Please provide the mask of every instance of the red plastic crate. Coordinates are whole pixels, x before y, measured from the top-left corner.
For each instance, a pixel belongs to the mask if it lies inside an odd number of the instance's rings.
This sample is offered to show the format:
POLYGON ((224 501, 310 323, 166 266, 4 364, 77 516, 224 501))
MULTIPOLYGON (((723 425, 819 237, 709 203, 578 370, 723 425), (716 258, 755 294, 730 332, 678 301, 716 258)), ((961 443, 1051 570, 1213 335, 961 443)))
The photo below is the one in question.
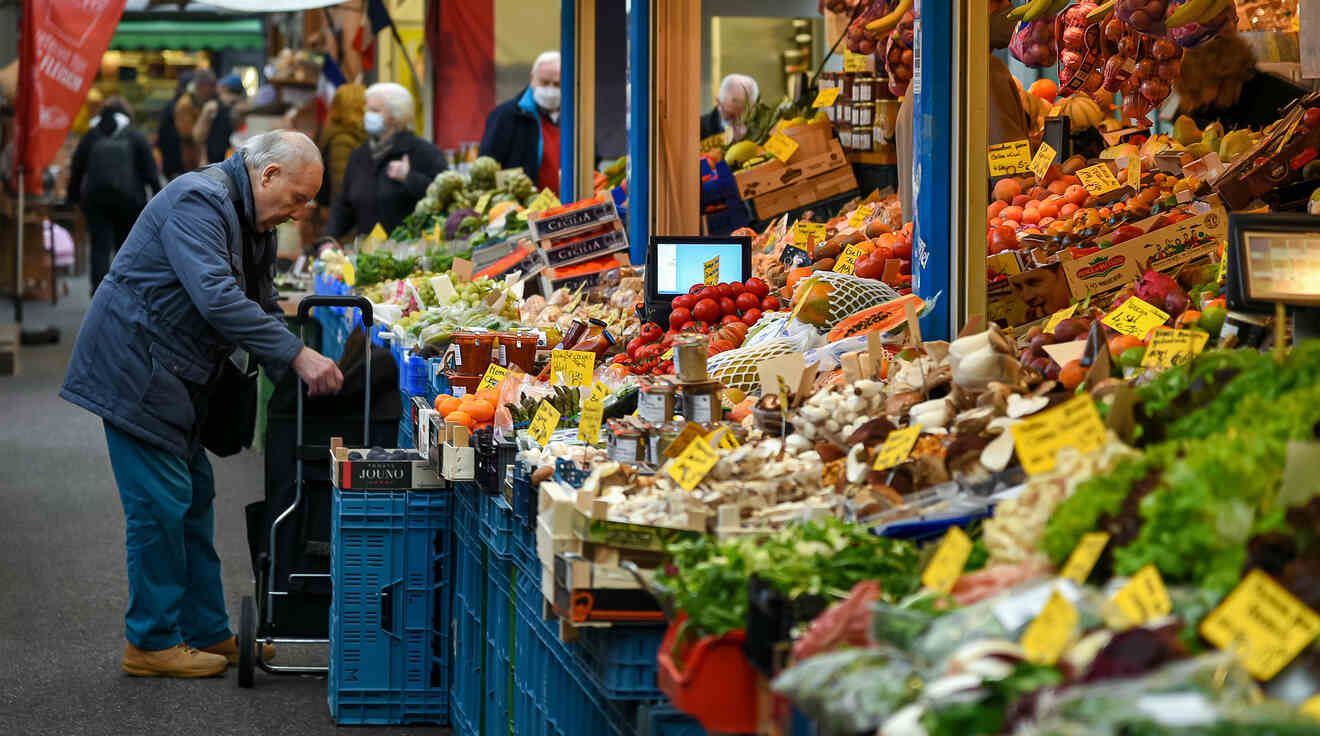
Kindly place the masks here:
POLYGON ((718 637, 705 637, 683 652, 681 666, 674 659, 675 644, 686 616, 681 614, 670 626, 658 652, 658 680, 660 688, 675 707, 693 716, 709 731, 725 733, 755 733, 758 729, 756 688, 758 675, 741 649, 747 634, 741 630, 733 631, 718 637))

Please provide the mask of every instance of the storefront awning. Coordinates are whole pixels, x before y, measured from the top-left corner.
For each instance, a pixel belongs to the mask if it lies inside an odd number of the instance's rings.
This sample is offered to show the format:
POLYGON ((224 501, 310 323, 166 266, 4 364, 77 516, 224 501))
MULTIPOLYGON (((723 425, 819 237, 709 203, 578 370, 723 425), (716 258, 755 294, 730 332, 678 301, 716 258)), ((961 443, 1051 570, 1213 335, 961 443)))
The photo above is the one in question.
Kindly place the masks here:
POLYGON ((175 20, 125 20, 121 21, 110 44, 110 49, 125 50, 150 49, 204 50, 225 50, 260 51, 265 49, 265 36, 262 20, 254 18, 210 21, 175 20))

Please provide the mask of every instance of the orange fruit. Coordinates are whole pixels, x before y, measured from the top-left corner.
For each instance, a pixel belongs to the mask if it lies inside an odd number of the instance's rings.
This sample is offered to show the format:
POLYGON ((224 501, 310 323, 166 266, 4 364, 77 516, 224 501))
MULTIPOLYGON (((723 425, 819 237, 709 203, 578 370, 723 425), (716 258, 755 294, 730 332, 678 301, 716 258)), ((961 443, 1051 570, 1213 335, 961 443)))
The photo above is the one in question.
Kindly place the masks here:
POLYGON ((437 396, 436 411, 442 416, 446 417, 453 412, 458 411, 462 403, 462 399, 450 396, 445 396, 443 401, 437 396))
POLYGON ((455 424, 459 424, 470 429, 475 428, 476 422, 472 416, 460 410, 456 410, 446 415, 444 419, 446 423, 455 424))
POLYGON ((1072 391, 1076 389, 1086 377, 1087 370, 1081 366, 1080 359, 1074 359, 1064 366, 1060 372, 1059 376, 1059 380, 1067 390, 1072 391))
POLYGON ((1129 335, 1119 334, 1109 340, 1108 345, 1110 356, 1116 358, 1128 349, 1135 347, 1143 347, 1144 343, 1139 339, 1129 335))
POLYGON ((499 389, 482 389, 476 393, 475 398, 490 403, 493 407, 499 405, 500 399, 500 393, 499 389))
POLYGON ((810 277, 814 272, 811 268, 799 267, 791 270, 787 275, 787 284, 788 288, 793 289, 801 279, 810 277))
POLYGON ((494 406, 489 402, 480 399, 476 399, 465 402, 460 408, 459 411, 467 414, 478 422, 484 422, 492 419, 494 412, 494 406))
POLYGON ((435 399, 433 408, 438 412, 440 412, 440 408, 444 400, 451 397, 447 394, 439 394, 435 399))

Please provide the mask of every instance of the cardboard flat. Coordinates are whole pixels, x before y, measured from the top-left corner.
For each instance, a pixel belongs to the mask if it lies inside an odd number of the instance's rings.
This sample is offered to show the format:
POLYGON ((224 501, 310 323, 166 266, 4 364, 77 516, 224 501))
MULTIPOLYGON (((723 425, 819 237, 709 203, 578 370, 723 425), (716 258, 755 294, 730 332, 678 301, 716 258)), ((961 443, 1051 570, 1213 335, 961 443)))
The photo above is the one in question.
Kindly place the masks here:
POLYGON ((1082 340, 1069 341, 1069 342, 1047 345, 1044 346, 1045 352, 1056 362, 1061 366, 1066 365, 1074 360, 1079 360, 1085 352, 1086 346, 1086 341, 1082 340))

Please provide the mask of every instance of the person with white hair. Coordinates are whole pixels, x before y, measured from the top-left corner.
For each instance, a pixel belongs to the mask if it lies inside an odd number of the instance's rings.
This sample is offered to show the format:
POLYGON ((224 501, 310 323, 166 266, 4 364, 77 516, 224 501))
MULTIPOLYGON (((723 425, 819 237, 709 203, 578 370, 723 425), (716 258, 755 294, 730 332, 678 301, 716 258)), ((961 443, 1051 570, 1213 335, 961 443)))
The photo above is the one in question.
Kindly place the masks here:
POLYGON ((730 74, 723 79, 717 97, 716 104, 712 111, 701 118, 701 128, 700 135, 703 140, 723 132, 729 132, 729 144, 743 139, 747 133, 747 128, 743 121, 743 117, 747 110, 759 100, 759 89, 755 79, 741 74, 730 74))
POLYGON ((226 609, 220 564, 213 542, 215 482, 206 449, 224 455, 236 453, 251 436, 255 414, 256 379, 238 365, 253 358, 277 384, 290 369, 306 382, 312 395, 338 393, 344 379, 335 362, 306 346, 286 326, 273 282, 277 249, 275 226, 310 214, 322 180, 321 156, 314 142, 297 131, 275 131, 255 136, 224 162, 177 177, 147 204, 94 296, 78 335, 59 396, 101 417, 126 523, 126 556, 129 593, 121 671, 136 676, 193 678, 221 675, 239 654, 226 609))
POLYGON ((548 188, 557 194, 560 189, 560 138, 559 117, 561 106, 560 72, 561 58, 559 51, 546 51, 536 58, 531 70, 529 85, 513 98, 499 105, 488 115, 479 154, 493 157, 505 168, 522 168, 539 188, 548 188))
POLYGON ((400 225, 425 195, 427 188, 438 174, 446 169, 444 154, 434 144, 419 137, 413 132, 416 125, 413 96, 404 86, 394 83, 376 83, 367 88, 363 125, 369 139, 350 154, 340 186, 332 204, 327 235, 339 240, 352 232, 366 236, 378 223, 387 234, 400 225))

